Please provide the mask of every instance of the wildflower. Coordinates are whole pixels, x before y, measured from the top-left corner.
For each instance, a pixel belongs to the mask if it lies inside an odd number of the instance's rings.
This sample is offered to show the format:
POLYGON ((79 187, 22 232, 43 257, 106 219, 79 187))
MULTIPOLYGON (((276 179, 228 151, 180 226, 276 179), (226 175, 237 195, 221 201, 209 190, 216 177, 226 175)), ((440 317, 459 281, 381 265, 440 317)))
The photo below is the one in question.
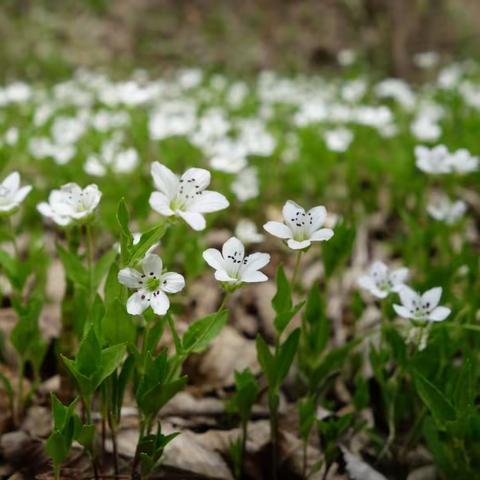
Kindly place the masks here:
POLYGON ((208 265, 215 269, 215 278, 219 281, 237 285, 244 283, 249 283, 262 282, 268 279, 266 275, 258 270, 262 269, 270 260, 270 255, 265 253, 256 253, 246 256, 244 246, 236 237, 232 237, 224 243, 221 253, 219 250, 211 248, 204 251, 203 256, 208 265))
POLYGON ((83 223, 87 222, 93 215, 100 201, 102 194, 98 189, 97 185, 92 184, 83 189, 78 185, 74 183, 68 183, 58 190, 54 190, 50 193, 48 201, 40 203, 37 207, 38 211, 44 216, 51 219, 60 226, 66 226, 74 222, 83 223))
POLYGON ((389 269, 382 261, 375 261, 369 268, 368 274, 361 276, 358 281, 360 287, 368 291, 377 298, 385 298, 392 292, 398 292, 405 286, 405 282, 408 276, 409 270, 406 268, 401 268, 394 270, 389 269))
POLYGON ((20 176, 18 172, 13 172, 4 179, 0 186, 0 215, 8 215, 14 212, 28 195, 32 188, 29 184, 20 188, 20 176))
POLYGON ((432 288, 421 295, 410 288, 406 286, 399 291, 399 294, 402 305, 395 304, 393 307, 398 315, 404 318, 420 321, 428 321, 435 322, 444 320, 450 315, 451 311, 448 307, 438 306, 442 292, 442 288, 438 287, 432 288))
POLYGON ((439 145, 431 149, 424 146, 419 146, 415 147, 416 164, 419 169, 427 173, 440 174, 449 173, 451 169, 449 164, 450 160, 450 155, 447 149, 444 145, 439 145))
POLYGON ((420 115, 413 121, 410 128, 412 133, 418 140, 435 142, 440 137, 441 133, 441 128, 436 121, 433 120, 429 117, 424 115, 420 115))
POLYGON ((236 236, 245 244, 250 243, 258 243, 263 241, 264 235, 258 232, 255 223, 247 219, 241 219, 237 224, 235 231, 236 236))
POLYGON ((279 238, 287 240, 287 244, 291 249, 298 250, 310 247, 312 241, 325 241, 330 239, 334 233, 330 228, 321 228, 325 223, 327 212, 324 206, 318 206, 313 208, 307 212, 300 206, 294 202, 289 200, 285 204, 282 211, 284 219, 284 223, 273 221, 269 221, 264 225, 264 229, 269 233, 279 238))
POLYGON ((177 216, 182 218, 195 230, 204 230, 206 223, 203 214, 218 211, 227 208, 229 204, 228 200, 221 194, 213 191, 205 190, 210 183, 211 177, 210 172, 204 169, 196 168, 190 168, 179 178, 169 169, 158 162, 154 162, 151 168, 151 173, 157 190, 151 194, 149 202, 151 207, 160 214, 166 216, 177 216))
POLYGON ((158 255, 151 254, 146 256, 142 262, 142 273, 135 269, 131 268, 125 268, 121 270, 118 275, 118 281, 123 285, 130 289, 138 290, 130 296, 127 302, 127 312, 133 315, 137 315, 141 314, 150 306, 156 315, 165 315, 170 307, 170 302, 166 294, 181 292, 185 285, 185 281, 183 276, 174 272, 168 272, 162 273, 163 263, 161 259, 158 255))
POLYGON ((258 172, 255 167, 247 167, 240 172, 232 183, 231 187, 232 191, 235 195, 239 201, 243 202, 259 196, 259 185, 258 172))
POLYGON ((458 221, 465 213, 467 207, 463 200, 451 201, 448 197, 442 196, 441 197, 435 198, 427 205, 427 211, 434 220, 442 221, 450 225, 452 225, 458 221))
POLYGON ((479 166, 479 161, 478 157, 473 156, 468 150, 464 149, 458 149, 450 155, 449 160, 450 170, 455 173, 469 173, 473 172, 477 170, 479 166))
POLYGON ((420 52, 414 55, 413 60, 415 64, 418 68, 425 69, 431 69, 438 65, 440 60, 440 56, 437 52, 433 51, 426 51, 424 52, 420 52))
POLYGON ((348 149, 350 145, 353 140, 353 133, 349 129, 343 128, 336 128, 325 132, 324 137, 327 147, 330 151, 335 152, 344 152, 348 149))

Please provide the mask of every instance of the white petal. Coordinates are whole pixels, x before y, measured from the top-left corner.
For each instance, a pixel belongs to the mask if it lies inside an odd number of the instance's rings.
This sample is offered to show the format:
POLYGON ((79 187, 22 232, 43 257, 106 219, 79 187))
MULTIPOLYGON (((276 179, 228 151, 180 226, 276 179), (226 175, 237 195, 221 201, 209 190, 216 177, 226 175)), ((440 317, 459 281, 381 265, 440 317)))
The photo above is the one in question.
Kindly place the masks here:
POLYGON ((120 283, 128 288, 134 289, 137 288, 141 288, 142 284, 141 278, 141 274, 137 270, 130 268, 125 268, 120 270, 118 274, 118 280, 120 283))
POLYGON ((315 231, 311 234, 310 239, 312 241, 326 241, 332 238, 334 234, 333 230, 326 228, 315 231))
POLYGON ((214 275, 217 281, 224 282, 237 282, 237 279, 235 279, 229 276, 227 272, 224 270, 217 270, 214 275))
POLYGON ((174 214, 170 207, 170 201, 166 195, 158 191, 154 191, 150 196, 149 201, 150 206, 156 211, 162 215, 166 216, 170 216, 174 214))
POLYGON ((258 253, 258 252, 250 255, 243 260, 247 263, 243 264, 240 270, 240 276, 243 280, 244 276, 259 270, 269 263, 270 259, 270 255, 265 253, 258 253))
POLYGON ((373 295, 378 298, 387 298, 388 292, 379 289, 373 279, 370 275, 364 275, 358 279, 358 283, 360 287, 368 291, 373 295))
POLYGON ((98 205, 101 199, 102 193, 95 184, 91 184, 86 187, 83 191, 83 203, 91 210, 95 209, 98 205))
POLYGON ((436 287, 427 291, 423 294, 421 298, 422 304, 425 307, 432 310, 437 306, 440 300, 442 292, 442 288, 440 287, 436 287))
POLYGON ((132 315, 138 315, 144 312, 148 305, 148 299, 149 297, 146 292, 141 290, 136 292, 130 296, 127 302, 127 312, 132 315))
POLYGON ((224 259, 228 259, 228 258, 233 256, 240 260, 243 260, 244 254, 244 245, 236 237, 232 237, 224 243, 222 250, 222 255, 224 259))
POLYGON ((170 169, 163 165, 158 162, 154 162, 151 167, 151 174, 153 178, 155 186, 160 192, 164 194, 170 199, 174 198, 178 190, 179 183, 178 178, 170 169))
POLYGON ((144 273, 148 276, 156 276, 158 279, 162 273, 163 264, 162 260, 159 256, 154 254, 150 254, 144 258, 142 262, 142 266, 144 273))
POLYGON ((206 221, 202 214, 194 212, 186 211, 176 211, 177 215, 184 219, 186 223, 190 225, 193 229, 197 231, 204 230, 206 226, 206 221))
POLYGON ((411 311, 415 308, 414 304, 418 304, 420 301, 420 297, 414 290, 407 286, 406 286, 400 290, 399 295, 400 299, 402 303, 407 309, 411 311))
POLYGON ((150 304, 155 314, 162 315, 166 314, 170 306, 170 302, 166 294, 162 291, 158 291, 155 296, 153 294, 151 297, 150 304))
POLYGON ((15 171, 10 174, 6 177, 2 183, 2 186, 13 192, 17 191, 20 185, 20 177, 19 173, 15 171))
POLYGON ((249 271, 243 274, 242 273, 241 280, 242 282, 251 283, 263 282, 268 280, 268 278, 263 272, 257 271, 249 271))
POLYGON ((412 317, 411 311, 409 309, 402 305, 403 306, 395 304, 394 303, 393 307, 396 313, 400 316, 407 319, 412 317))
POLYGON ((292 238, 292 232, 288 226, 283 223, 275 221, 268 221, 263 227, 267 232, 279 238, 284 239, 292 238))
POLYGON ((282 212, 283 216, 286 221, 291 221, 291 219, 295 217, 298 211, 303 212, 304 212, 304 210, 301 206, 290 200, 288 200, 285 204, 282 210, 282 212))
POLYGON ((372 276, 379 277, 383 277, 387 274, 388 270, 388 267, 381 261, 378 260, 373 262, 370 268, 370 273, 372 276))
POLYGON ((291 239, 290 238, 287 242, 288 247, 294 250, 298 250, 306 248, 310 246, 311 245, 311 241, 309 240, 305 240, 301 242, 291 239))
POLYGON ((181 178, 183 182, 187 182, 190 180, 194 180, 197 186, 198 184, 199 190, 203 190, 210 184, 211 176, 210 172, 208 170, 199 168, 190 168, 183 174, 181 178))
POLYGON ((210 248, 203 252, 203 257, 207 264, 211 267, 216 270, 225 270, 225 263, 221 253, 218 249, 210 248))
POLYGON ((161 288, 164 292, 171 293, 176 293, 181 291, 185 286, 185 281, 184 277, 180 274, 173 272, 167 272, 160 277, 161 286, 160 284, 161 288))
POLYGON ((24 186, 17 191, 14 197, 15 202, 17 203, 21 203, 26 197, 30 192, 32 188, 31 186, 24 186))
POLYGON ((312 215, 311 216, 312 223, 309 227, 309 232, 313 232, 317 230, 321 227, 322 227, 325 221, 327 213, 326 208, 323 206, 318 206, 309 210, 308 214, 312 215))
POLYGON ((227 208, 229 205, 229 203, 225 196, 217 192, 211 191, 204 191, 199 195, 197 196, 189 208, 189 210, 193 212, 204 213, 215 212, 227 208))
POLYGON ((407 268, 399 268, 401 269, 394 270, 390 275, 390 279, 393 285, 393 291, 399 291, 399 289, 403 287, 403 285, 407 279, 409 274, 409 269, 407 268))
POLYGON ((446 319, 450 314, 452 310, 448 308, 443 306, 438 306, 440 307, 436 307, 428 316, 428 319, 432 321, 442 321, 446 319))

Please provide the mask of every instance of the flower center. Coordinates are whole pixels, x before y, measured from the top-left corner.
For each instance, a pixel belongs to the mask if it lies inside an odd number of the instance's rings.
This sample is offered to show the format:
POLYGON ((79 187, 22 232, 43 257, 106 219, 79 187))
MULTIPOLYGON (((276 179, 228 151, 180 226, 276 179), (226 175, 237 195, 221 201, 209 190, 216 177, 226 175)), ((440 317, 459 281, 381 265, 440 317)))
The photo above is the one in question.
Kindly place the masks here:
POLYGON ((152 276, 145 281, 145 287, 148 291, 153 292, 158 290, 160 286, 160 281, 156 276, 152 276))
POLYGON ((193 203, 196 198, 202 195, 203 191, 200 185, 196 179, 192 177, 187 179, 182 178, 179 182, 179 188, 177 194, 170 204, 170 208, 174 211, 179 210, 187 210, 189 206, 193 203))
POLYGON ((310 238, 310 229, 313 224, 313 221, 311 213, 307 213, 301 210, 297 210, 294 216, 290 220, 290 224, 292 228, 293 232, 293 236, 294 240, 301 242, 310 238))

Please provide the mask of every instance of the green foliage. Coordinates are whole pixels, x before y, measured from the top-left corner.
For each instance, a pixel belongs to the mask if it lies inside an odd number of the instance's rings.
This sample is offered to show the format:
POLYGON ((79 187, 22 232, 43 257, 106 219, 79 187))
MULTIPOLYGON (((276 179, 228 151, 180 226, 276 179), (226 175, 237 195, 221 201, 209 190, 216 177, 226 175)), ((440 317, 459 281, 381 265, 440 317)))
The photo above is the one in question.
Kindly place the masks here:
POLYGON ((235 373, 235 391, 231 398, 228 401, 226 405, 228 411, 232 413, 238 414, 238 415, 242 421, 247 421, 250 417, 252 408, 257 398, 259 390, 258 384, 255 377, 248 368, 241 372, 237 371, 235 373))
POLYGON ((104 380, 110 376, 120 365, 125 356, 126 350, 125 344, 118 344, 102 349, 99 342, 94 328, 91 327, 80 344, 76 358, 72 360, 62 355, 62 358, 68 370, 76 382, 82 396, 89 400, 104 380))
POLYGON ((210 342, 218 335, 228 320, 228 310, 222 310, 213 314, 209 315, 190 324, 182 339, 182 352, 186 355, 193 353, 199 353, 205 350, 210 342))

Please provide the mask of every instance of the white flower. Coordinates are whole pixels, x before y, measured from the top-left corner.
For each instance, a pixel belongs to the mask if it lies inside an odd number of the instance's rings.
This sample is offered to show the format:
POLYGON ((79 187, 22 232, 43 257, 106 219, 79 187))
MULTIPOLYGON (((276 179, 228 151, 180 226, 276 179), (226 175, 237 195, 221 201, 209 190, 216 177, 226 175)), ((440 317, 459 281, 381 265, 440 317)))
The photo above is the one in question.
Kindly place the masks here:
POLYGON ((0 215, 8 214, 16 210, 33 188, 29 185, 20 187, 20 176, 18 172, 13 172, 4 179, 0 186, 0 215))
POLYGON ((182 218, 195 230, 204 230, 206 223, 203 214, 218 211, 229 207, 229 201, 221 194, 213 191, 206 190, 211 180, 210 172, 204 169, 196 168, 190 168, 179 178, 169 169, 158 162, 153 162, 151 172, 157 190, 151 194, 149 202, 151 207, 160 214, 166 216, 174 215, 182 218))
POLYGON ((356 60, 357 59, 357 55, 355 51, 351 49, 343 49, 338 52, 337 56, 337 60, 340 65, 345 67, 348 66, 352 65, 356 60))
POLYGON ((449 165, 452 172, 459 173, 470 173, 478 170, 479 164, 479 159, 471 154, 465 149, 458 149, 450 155, 449 160, 449 165))
POLYGON ((255 223, 247 219, 241 219, 237 224, 235 231, 235 235, 245 244, 252 243, 257 243, 262 242, 264 237, 263 234, 259 233, 255 224, 255 223))
POLYGON ((335 129, 329 130, 324 133, 324 138, 328 149, 333 152, 344 152, 348 149, 350 145, 353 140, 353 134, 350 129, 342 128, 337 128, 335 129))
POLYGON ((38 211, 47 218, 51 218, 54 222, 61 226, 66 226, 74 222, 82 223, 90 219, 98 205, 100 201, 102 194, 98 189, 97 185, 92 184, 83 189, 75 183, 68 183, 58 190, 54 190, 50 193, 48 201, 40 203, 37 207, 38 211))
POLYGON ((467 208, 466 203, 461 200, 452 201, 447 197, 442 196, 435 198, 427 205, 427 211, 434 220, 442 221, 450 225, 456 223, 464 214, 467 208))
POLYGON ((183 276, 174 272, 168 272, 162 273, 163 263, 160 257, 153 254, 146 256, 142 262, 142 267, 143 273, 131 268, 125 268, 120 271, 118 275, 118 281, 123 285, 130 289, 138 290, 128 298, 127 305, 127 312, 133 315, 140 315, 150 306, 156 315, 165 315, 171 305, 166 293, 176 293, 181 291, 185 285, 185 281, 183 276))
POLYGON ((409 287, 405 287, 400 290, 399 294, 402 305, 395 304, 393 307, 398 315, 404 318, 421 321, 430 321, 435 322, 444 320, 450 315, 451 311, 448 307, 438 306, 442 292, 442 287, 437 287, 433 288, 420 295, 409 287))
POLYGON ((270 255, 265 253, 254 253, 245 257, 244 245, 236 237, 232 237, 224 243, 221 253, 219 250, 211 248, 203 251, 203 257, 208 264, 215 269, 215 277, 218 281, 230 283, 237 285, 244 282, 249 283, 262 282, 268 280, 267 276, 259 270, 269 263, 270 259, 270 255))
POLYGON ((259 185, 258 172, 255 167, 247 167, 240 172, 232 183, 231 187, 232 191, 235 195, 239 201, 246 201, 255 198, 259 195, 259 185))
POLYGON ((390 270, 382 261, 375 261, 369 268, 368 274, 361 276, 358 281, 360 287, 368 291, 376 297, 382 299, 387 297, 390 292, 398 292, 405 286, 405 282, 408 276, 409 270, 406 268, 401 268, 394 270, 390 270))
POLYGON ((450 160, 450 155, 447 149, 444 145, 439 145, 431 149, 424 146, 419 146, 415 147, 416 165, 419 169, 427 173, 440 174, 449 173, 451 169, 449 164, 450 160))
POLYGON ((440 57, 438 53, 434 51, 426 51, 424 52, 420 52, 414 55, 413 60, 415 64, 418 68, 425 69, 430 69, 434 67, 439 63, 440 57))
POLYGON ((333 230, 326 228, 322 228, 325 222, 327 213, 324 206, 318 206, 313 208, 307 212, 300 206, 294 202, 289 200, 285 204, 282 211, 284 220, 284 223, 273 221, 269 221, 264 225, 264 229, 269 233, 275 236, 286 240, 289 247, 295 250, 304 249, 310 246, 312 241, 325 241, 330 239, 334 234, 333 230))
POLYGON ((10 127, 5 133, 5 141, 7 145, 12 146, 16 145, 18 141, 19 137, 19 132, 17 128, 13 127, 10 127))
POLYGON ((442 131, 438 123, 429 117, 424 115, 420 115, 412 122, 411 127, 411 132, 418 140, 435 142, 440 136, 442 131))

